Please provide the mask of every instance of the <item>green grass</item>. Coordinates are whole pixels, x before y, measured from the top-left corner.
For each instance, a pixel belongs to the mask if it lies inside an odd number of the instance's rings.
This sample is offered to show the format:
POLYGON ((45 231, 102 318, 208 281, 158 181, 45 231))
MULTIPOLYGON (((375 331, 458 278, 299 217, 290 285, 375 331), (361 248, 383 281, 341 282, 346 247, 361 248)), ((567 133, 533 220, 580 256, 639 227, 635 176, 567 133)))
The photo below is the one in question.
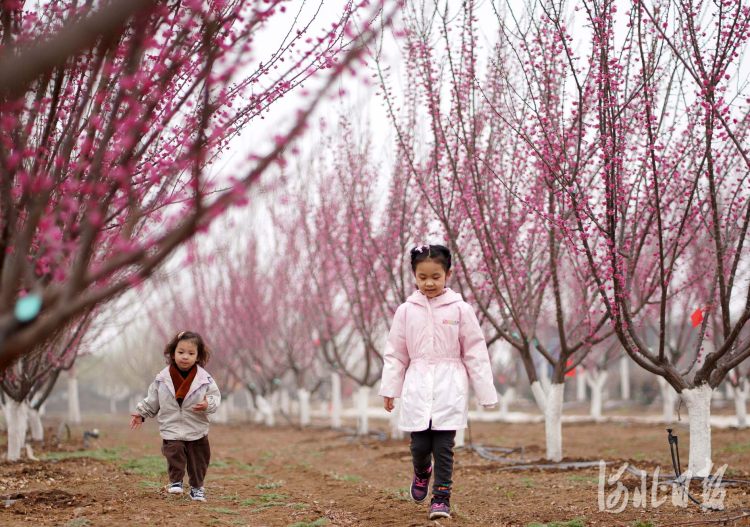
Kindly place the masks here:
POLYGON ((383 486, 380 491, 392 498, 405 501, 411 501, 407 488, 401 488, 393 490, 393 491, 383 486))
POLYGON ((327 525, 330 521, 326 518, 320 518, 320 519, 313 521, 306 520, 304 521, 291 524, 287 527, 319 527, 327 525))
POLYGON ((121 468, 129 471, 134 474, 160 478, 167 473, 167 465, 164 457, 160 455, 146 455, 138 458, 131 458, 120 464, 121 468))
POLYGON ((284 467, 284 468, 288 470, 293 470, 297 469, 297 466, 295 465, 288 465, 284 467))
POLYGON ((279 488, 283 485, 279 483, 270 483, 268 484, 260 484, 256 485, 256 489, 267 490, 279 488))
POLYGON ((503 487, 498 485, 494 488, 504 493, 507 498, 511 500, 512 500, 514 496, 514 492, 509 491, 503 487))
POLYGON ((522 487, 527 488, 537 488, 536 481, 536 479, 532 477, 525 477, 520 479, 521 485, 522 487))
POLYGON ((228 495, 220 496, 219 499, 226 500, 235 500, 239 499, 238 495, 234 494, 236 495, 228 495))
POLYGON ((267 502, 262 504, 257 508, 252 510, 251 512, 260 512, 268 508, 278 506, 287 506, 288 504, 284 502, 280 502, 270 501, 272 502, 267 502))
POLYGON ((304 461, 300 461, 299 465, 305 468, 309 468, 312 466, 310 462, 303 460, 304 461))
POLYGON ((634 455, 635 458, 640 460, 646 458, 646 454, 642 452, 636 452, 634 455))
POLYGON ((331 476, 335 479, 340 481, 357 482, 361 482, 362 478, 360 476, 354 475, 344 475, 342 476, 332 472, 331 476))
POLYGON ((257 500, 250 498, 251 499, 244 500, 239 503, 240 506, 252 506, 257 504, 257 500))
POLYGON ((653 522, 650 521, 644 522, 637 520, 635 520, 630 524, 634 527, 654 527, 659 523, 655 521, 653 522))
POLYGON ((747 453, 750 449, 750 443, 744 443, 742 444, 736 444, 728 445, 720 449, 720 452, 725 453, 747 453))
POLYGON ((265 494, 261 495, 260 499, 265 502, 268 502, 280 500, 287 499, 291 496, 283 494, 275 494, 271 493, 269 494, 265 494))
POLYGON ((75 520, 62 524, 66 527, 79 527, 83 526, 88 525, 89 521, 86 519, 78 519, 80 520, 75 520))
POLYGON ((535 522, 530 523, 526 527, 586 527, 586 518, 579 518, 566 522, 553 522, 546 524, 535 522))
POLYGON ((235 515, 239 515, 241 513, 232 509, 224 508, 208 507, 204 507, 204 511, 205 510, 212 512, 223 514, 235 515))
POLYGON ((52 452, 39 457, 44 460, 50 460, 70 458, 88 458, 109 461, 119 460, 123 451, 127 449, 124 447, 117 447, 115 448, 109 448, 94 450, 87 450, 72 452, 52 452))
POLYGON ((320 452, 313 453, 310 457, 320 457, 324 456, 326 452, 322 451, 318 451, 320 452))
POLYGON ((161 482, 155 481, 146 480, 142 480, 139 485, 151 488, 161 488, 164 486, 161 482))

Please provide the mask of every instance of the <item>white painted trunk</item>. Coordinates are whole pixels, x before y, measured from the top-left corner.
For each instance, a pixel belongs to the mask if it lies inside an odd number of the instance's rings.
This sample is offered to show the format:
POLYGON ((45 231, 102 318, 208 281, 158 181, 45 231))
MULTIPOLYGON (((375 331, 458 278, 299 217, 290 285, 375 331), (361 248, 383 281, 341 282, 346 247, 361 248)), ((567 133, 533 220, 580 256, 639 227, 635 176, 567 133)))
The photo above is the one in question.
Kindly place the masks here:
POLYGON ((704 384, 698 387, 682 391, 680 395, 687 408, 689 416, 690 439, 689 458, 688 470, 694 475, 702 477, 710 476, 712 466, 711 455, 711 434, 710 417, 711 401, 713 390, 709 385, 704 384))
POLYGON ((47 405, 46 401, 43 403, 42 403, 39 409, 39 413, 40 417, 43 417, 45 415, 46 411, 46 405, 47 405))
POLYGON ((400 417, 401 409, 401 399, 397 397, 394 401, 394 408, 391 412, 389 417, 389 421, 391 433, 391 438, 397 440, 404 440, 404 432, 400 430, 398 425, 400 417))
POLYGON ((331 375, 331 428, 341 428, 342 399, 341 382, 340 374, 333 372, 331 375))
POLYGON ((81 424, 81 414, 79 398, 78 381, 76 377, 71 373, 68 379, 68 424, 81 424))
POLYGON ((257 395, 256 399, 258 410, 256 417, 256 423, 264 422, 268 426, 275 426, 275 417, 272 405, 261 395, 257 395))
POLYGON ((591 397, 590 414, 592 418, 598 421, 602 419, 602 414, 603 392, 604 386, 608 377, 608 372, 604 370, 595 369, 588 372, 587 379, 587 383, 591 390, 591 397))
POLYGON ((230 421, 235 411, 235 395, 236 394, 232 393, 227 396, 225 400, 222 400, 221 406, 227 405, 226 406, 227 419, 230 421))
POLYGON ((271 394, 270 401, 270 405, 272 409, 273 412, 280 410, 280 392, 277 390, 271 394))
POLYGON ((583 368, 579 366, 576 370, 576 400, 580 402, 586 401, 586 372, 583 368))
POLYGON ((280 408, 283 413, 288 416, 292 415, 291 414, 291 407, 289 393, 286 389, 281 389, 280 400, 280 408))
POLYGON ((734 398, 736 413, 738 421, 737 428, 743 429, 747 427, 747 421, 746 404, 748 397, 750 394, 750 384, 747 379, 743 379, 742 383, 738 388, 734 390, 734 398))
POLYGON ((299 402, 299 407, 300 425, 304 427, 311 425, 311 414, 310 399, 311 395, 309 391, 304 389, 298 389, 297 393, 299 402))
POLYGON ((8 436, 8 444, 7 459, 10 461, 16 461, 20 459, 20 454, 25 441, 26 430, 28 426, 28 401, 19 402, 12 400, 8 400, 4 407, 8 436))
POLYGON ((211 419, 214 423, 225 424, 229 421, 228 414, 228 408, 226 404, 220 404, 217 409, 215 413, 211 417, 211 419))
POLYGON ((114 397, 109 397, 110 414, 114 415, 117 414, 117 399, 114 397))
POLYGON ((620 383, 621 399, 626 401, 631 399, 630 388, 630 379, 629 356, 625 356, 621 357, 620 362, 620 383))
POLYGON ((367 435, 369 432, 369 422, 368 415, 369 397, 371 388, 367 386, 360 386, 357 391, 357 435, 367 435))
POLYGON ((454 445, 456 448, 465 446, 465 428, 464 430, 463 428, 456 431, 455 441, 454 445))
POLYGON ((252 422, 254 415, 260 413, 256 411, 255 406, 251 392, 247 391, 245 392, 246 402, 246 406, 247 418, 248 422, 252 422))
POLYGON ((733 386, 729 382, 725 382, 725 386, 726 386, 725 390, 727 399, 733 399, 735 396, 735 390, 733 386))
POLYGON ((515 398, 515 388, 511 387, 507 388, 504 394, 498 394, 499 406, 499 410, 500 414, 504 416, 508 414, 509 410, 509 404, 512 403, 515 398))
POLYGON ((677 396, 677 394, 673 388, 662 376, 657 377, 659 385, 663 407, 663 420, 665 424, 672 424, 674 420, 675 403, 677 396))
POLYGON ((40 416, 40 411, 29 407, 28 412, 28 417, 32 440, 37 441, 43 441, 44 437, 44 430, 40 416))
POLYGON ((547 459, 557 462, 562 459, 562 444, 561 423, 564 388, 564 384, 550 384, 549 389, 545 391, 540 382, 536 380, 531 386, 532 392, 539 407, 543 412, 545 420, 546 452, 547 459))

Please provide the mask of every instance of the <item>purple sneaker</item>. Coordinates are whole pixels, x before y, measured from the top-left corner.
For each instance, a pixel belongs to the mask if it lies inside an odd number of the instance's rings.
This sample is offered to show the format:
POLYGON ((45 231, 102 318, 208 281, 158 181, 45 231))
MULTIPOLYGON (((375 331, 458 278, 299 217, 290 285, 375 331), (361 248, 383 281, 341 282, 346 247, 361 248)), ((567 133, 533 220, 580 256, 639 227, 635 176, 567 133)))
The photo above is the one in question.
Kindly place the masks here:
POLYGON ((434 520, 440 518, 451 518, 450 513, 450 508, 449 501, 446 499, 433 498, 430 508, 429 517, 430 520, 434 520))
POLYGON ((420 477, 415 471, 410 489, 410 497, 416 502, 423 502, 426 498, 428 494, 429 483, 432 471, 432 466, 430 468, 424 477, 420 477))

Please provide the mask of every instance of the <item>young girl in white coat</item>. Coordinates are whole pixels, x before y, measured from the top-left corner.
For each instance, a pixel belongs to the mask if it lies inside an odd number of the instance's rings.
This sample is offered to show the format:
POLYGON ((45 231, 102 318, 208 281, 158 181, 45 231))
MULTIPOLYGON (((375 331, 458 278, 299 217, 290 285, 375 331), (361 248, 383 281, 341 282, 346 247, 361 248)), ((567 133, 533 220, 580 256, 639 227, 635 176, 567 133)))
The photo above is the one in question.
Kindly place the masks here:
POLYGON ((425 245, 411 250, 411 262, 418 289, 396 311, 386 346, 380 392, 387 412, 394 409, 394 398, 401 398, 400 430, 412 432, 410 446, 414 469, 410 493, 413 500, 421 503, 428 496, 429 482, 434 472, 433 494, 429 515, 430 519, 449 518, 453 463, 453 452, 456 430, 467 427, 469 388, 470 379, 480 405, 490 407, 498 403, 489 356, 484 337, 473 309, 455 292, 445 286, 452 273, 450 250, 440 245, 425 245))
POLYGON ((184 476, 187 468, 191 489, 190 498, 195 501, 206 502, 203 485, 210 460, 210 446, 208 441, 209 421, 208 415, 216 411, 221 401, 219 389, 213 379, 203 367, 209 362, 211 352, 199 333, 184 331, 172 338, 163 351, 168 366, 161 371, 149 388, 147 397, 137 405, 136 413, 131 414, 130 428, 139 429, 145 419, 158 417, 163 453, 167 462, 170 484, 167 492, 181 495, 184 476))

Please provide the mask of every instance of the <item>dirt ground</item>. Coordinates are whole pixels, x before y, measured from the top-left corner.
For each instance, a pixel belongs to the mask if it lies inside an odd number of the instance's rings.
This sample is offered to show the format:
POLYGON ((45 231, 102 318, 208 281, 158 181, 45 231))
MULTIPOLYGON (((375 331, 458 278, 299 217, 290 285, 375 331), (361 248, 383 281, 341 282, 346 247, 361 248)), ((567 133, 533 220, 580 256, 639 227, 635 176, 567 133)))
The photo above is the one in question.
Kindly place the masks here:
MULTIPOLYGON (((675 507, 670 497, 660 508, 652 505, 650 481, 646 508, 634 508, 633 491, 642 484, 638 477, 627 475, 620 480, 628 490, 629 501, 621 513, 599 512, 597 496, 600 469, 556 470, 498 470, 508 464, 488 461, 469 451, 456 452, 451 519, 433 523, 427 519, 427 503, 416 504, 407 499, 412 470, 407 441, 381 440, 375 437, 356 438, 321 428, 301 430, 291 427, 268 428, 246 424, 211 426, 212 459, 206 484, 206 505, 166 494, 166 464, 160 453, 160 441, 154 420, 138 431, 129 430, 125 416, 119 423, 105 417, 72 429, 73 440, 56 443, 57 428, 49 427, 45 444, 34 448, 41 461, 0 462, 0 526, 42 525, 81 526, 245 525, 250 526, 391 526, 462 525, 470 526, 615 525, 635 527, 685 525, 741 515, 740 509, 750 509, 750 483, 726 486, 725 512, 702 512, 699 506, 675 507), (97 426, 102 433, 100 439, 93 439, 88 450, 83 449, 82 431, 97 426)), ((672 473, 667 434, 662 425, 592 424, 563 424, 563 443, 566 459, 616 462, 607 472, 608 477, 624 462, 652 472, 659 466, 663 474, 672 473)), ((486 446, 525 447, 524 459, 538 460, 544 457, 544 425, 474 424, 471 441, 486 446)), ((750 481, 750 437, 747 431, 727 429, 712 432, 714 463, 729 464, 725 478, 750 481)), ((677 425, 683 469, 687 463, 689 445, 687 428, 677 425)), ((701 498, 701 486, 693 481, 692 492, 701 498)), ((387 423, 375 421, 373 428, 385 431, 387 423)), ((615 485, 606 487, 606 496, 612 496, 615 485)), ((657 489, 657 497, 672 495, 657 489)), ((741 526, 745 519, 729 523, 741 526)))

